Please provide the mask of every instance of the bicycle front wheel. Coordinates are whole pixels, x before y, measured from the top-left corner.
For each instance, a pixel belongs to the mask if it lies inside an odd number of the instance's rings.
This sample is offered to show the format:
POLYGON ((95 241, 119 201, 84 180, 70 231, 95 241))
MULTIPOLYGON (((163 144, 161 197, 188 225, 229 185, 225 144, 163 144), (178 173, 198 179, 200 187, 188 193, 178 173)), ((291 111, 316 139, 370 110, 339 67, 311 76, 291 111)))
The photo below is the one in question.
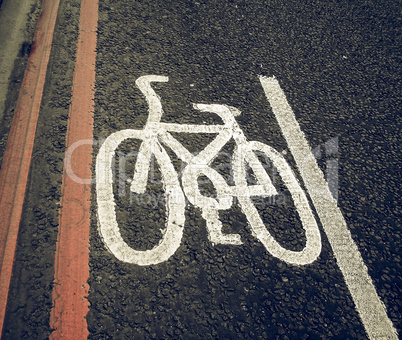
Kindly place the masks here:
POLYGON ((157 264, 166 261, 173 255, 180 245, 182 237, 185 220, 185 198, 179 183, 177 174, 165 149, 158 143, 156 138, 152 139, 144 137, 145 133, 141 130, 135 130, 127 129, 111 134, 102 145, 97 156, 96 163, 96 188, 97 206, 99 229, 100 234, 107 248, 120 260, 124 262, 131 263, 143 266, 157 264), (160 167, 166 198, 166 229, 162 238, 159 243, 154 248, 147 250, 136 250, 130 247, 124 240, 121 235, 117 221, 113 188, 113 161, 118 146, 124 141, 131 138, 143 140, 143 143, 149 143, 156 160, 160 167))
MULTIPOLYGON (((290 193, 305 231, 306 241, 304 249, 300 251, 292 251, 281 246, 268 231, 263 222, 256 207, 253 203, 249 194, 242 195, 238 195, 240 205, 248 220, 252 229, 258 238, 272 255, 282 260, 291 264, 302 265, 311 263, 316 260, 321 251, 321 236, 314 216, 306 196, 289 165, 281 154, 271 147, 260 142, 252 141, 239 146, 235 152, 234 157, 234 179, 239 192, 249 193, 246 176, 246 172, 245 155, 249 152, 258 151, 265 154, 272 162, 290 193)), ((264 185, 264 183, 259 184, 264 185)))

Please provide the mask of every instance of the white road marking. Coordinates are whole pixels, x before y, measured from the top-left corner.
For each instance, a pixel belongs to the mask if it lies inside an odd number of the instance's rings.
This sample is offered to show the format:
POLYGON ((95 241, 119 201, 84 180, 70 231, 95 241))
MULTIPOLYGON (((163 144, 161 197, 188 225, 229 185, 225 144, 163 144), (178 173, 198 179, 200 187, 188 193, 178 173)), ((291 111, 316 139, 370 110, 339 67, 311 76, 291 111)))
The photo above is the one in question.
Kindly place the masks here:
POLYGON ((226 105, 210 104, 194 104, 194 108, 203 112, 211 112, 217 114, 223 121, 224 125, 192 125, 168 124, 160 122, 163 112, 160 99, 151 86, 151 82, 166 82, 169 78, 161 76, 144 76, 137 79, 136 84, 145 96, 149 107, 149 116, 144 130, 124 130, 114 133, 106 139, 99 152, 96 163, 96 180, 100 233, 108 249, 120 260, 141 265, 156 264, 167 260, 179 247, 183 233, 185 201, 183 192, 180 187, 177 174, 169 157, 161 142, 173 150, 180 159, 187 163, 182 175, 182 186, 189 201, 202 209, 202 215, 206 221, 210 241, 214 243, 238 245, 242 244, 239 234, 223 234, 218 211, 228 209, 232 206, 234 196, 238 197, 242 209, 246 216, 255 235, 272 255, 286 262, 299 265, 311 263, 318 257, 321 251, 321 236, 306 197, 289 166, 281 154, 268 146, 257 142, 248 142, 235 119, 241 112, 237 109, 226 105), (131 187, 131 191, 141 194, 145 193, 152 158, 153 154, 160 166, 167 199, 167 223, 166 230, 159 244, 151 250, 137 251, 129 247, 122 239, 116 217, 113 188, 113 176, 112 165, 117 146, 129 137, 142 140, 136 163, 131 187), (296 252, 283 248, 268 231, 260 217, 258 211, 251 200, 251 196, 272 196, 278 193, 254 151, 263 152, 273 163, 291 194, 306 234, 306 244, 304 250, 296 252), (237 144, 233 166, 235 186, 230 187, 222 176, 210 166, 221 149, 232 137, 237 144), (170 129, 175 132, 196 133, 217 133, 216 137, 200 152, 195 157, 169 133, 170 129), (213 198, 202 195, 198 186, 198 178, 203 175, 208 177, 216 189, 217 197, 213 198), (246 183, 246 163, 251 167, 259 184, 251 186, 246 183))
POLYGON ((158 127, 159 127, 167 131, 173 132, 194 133, 217 133, 221 132, 223 126, 219 125, 191 125, 185 124, 163 123, 158 123, 158 127))
POLYGON ((321 251, 321 236, 316 222, 306 197, 291 169, 282 155, 271 147, 262 143, 256 142, 250 142, 241 146, 235 151, 234 160, 234 179, 239 191, 238 197, 242 210, 248 218, 251 227, 258 238, 272 255, 282 260, 292 264, 301 265, 309 264, 316 260, 321 251), (283 181, 291 194, 295 206, 299 215, 302 225, 305 230, 306 244, 303 250, 299 251, 294 251, 286 249, 280 245, 268 231, 259 215, 258 211, 251 200, 247 185, 246 176, 245 155, 253 154, 253 151, 259 151, 265 153, 278 171, 283 181))
POLYGON ((206 221, 209 235, 209 239, 212 243, 221 244, 227 244, 238 245, 242 244, 240 235, 236 234, 222 234, 222 224, 219 218, 218 210, 225 210, 230 208, 233 202, 233 197, 230 188, 220 174, 205 164, 189 164, 184 170, 182 178, 182 182, 185 194, 191 203, 201 208, 203 217, 206 221), (217 191, 217 198, 208 197, 201 194, 198 185, 197 178, 202 175, 204 175, 210 179, 217 191))
POLYGON ((172 164, 166 152, 163 148, 155 148, 153 152, 158 163, 161 169, 165 192, 167 205, 167 216, 166 229, 159 244, 150 250, 142 251, 135 250, 128 246, 121 236, 116 216, 113 188, 113 177, 112 164, 116 149, 123 141, 130 138, 143 139, 143 131, 133 130, 122 130, 111 135, 107 138, 100 149, 96 162, 96 182, 97 194, 98 216, 100 233, 107 247, 119 260, 131 263, 135 263, 142 266, 155 264, 163 262, 169 259, 175 252, 180 245, 185 221, 185 199, 172 164))
POLYGON ((342 214, 335 201, 309 147, 308 143, 278 82, 274 77, 269 77, 260 76, 260 81, 270 104, 294 158, 320 219, 341 270, 368 335, 370 339, 398 339, 397 332, 387 315, 385 306, 378 296, 365 264, 353 239, 342 214))

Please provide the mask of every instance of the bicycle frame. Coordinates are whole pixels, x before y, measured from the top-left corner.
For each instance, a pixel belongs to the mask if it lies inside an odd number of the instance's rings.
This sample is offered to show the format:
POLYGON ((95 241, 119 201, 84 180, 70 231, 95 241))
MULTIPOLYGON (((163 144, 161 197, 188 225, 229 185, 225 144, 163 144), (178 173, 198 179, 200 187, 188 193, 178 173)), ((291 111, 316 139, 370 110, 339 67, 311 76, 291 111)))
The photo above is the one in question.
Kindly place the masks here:
MULTIPOLYGON (((151 82, 167 82, 169 77, 159 76, 145 76, 137 79, 136 84, 145 96, 149 107, 149 116, 144 131, 148 138, 143 142, 139 151, 133 179, 130 191, 140 194, 145 192, 148 175, 150 160, 152 154, 151 150, 160 145, 159 141, 171 148, 180 159, 190 165, 193 164, 209 166, 219 152, 233 136, 238 146, 247 143, 246 138, 234 117, 240 115, 241 112, 236 108, 224 105, 212 104, 193 104, 194 108, 203 112, 210 112, 218 115, 224 123, 223 125, 196 125, 165 123, 160 122, 163 112, 161 102, 159 97, 151 87, 151 82), (203 150, 196 156, 193 155, 178 141, 168 132, 197 133, 207 133, 218 134, 216 138, 203 150)), ((277 192, 270 179, 255 155, 250 154, 247 161, 254 164, 254 168, 256 175, 265 185, 254 185, 252 191, 253 195, 267 196, 276 195, 277 192)), ((217 172, 215 176, 221 176, 217 172)))

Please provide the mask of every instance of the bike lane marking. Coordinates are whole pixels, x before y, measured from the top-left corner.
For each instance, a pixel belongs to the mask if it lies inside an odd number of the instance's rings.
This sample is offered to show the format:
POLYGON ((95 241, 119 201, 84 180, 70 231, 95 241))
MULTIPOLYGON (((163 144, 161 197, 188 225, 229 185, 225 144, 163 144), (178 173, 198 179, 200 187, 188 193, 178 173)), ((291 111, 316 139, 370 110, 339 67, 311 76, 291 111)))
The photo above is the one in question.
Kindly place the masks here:
POLYGON ((2 333, 9 289, 22 210, 24 201, 30 166, 37 124, 46 74, 51 48, 53 36, 59 5, 59 0, 43 0, 41 14, 38 21, 32 48, 32 53, 30 54, 20 91, 16 107, 16 111, 10 131, 0 173, 0 303, 0 334, 2 333))
MULTIPOLYGON (((237 197, 243 212, 247 217, 254 233, 272 255, 287 262, 300 265, 314 262, 321 252, 321 239, 319 230, 308 202, 293 173, 281 154, 270 147, 261 143, 247 141, 234 117, 241 113, 238 109, 224 105, 214 104, 193 104, 194 108, 201 111, 215 113, 225 122, 215 139, 196 155, 193 155, 163 128, 170 124, 159 125, 163 113, 160 99, 151 87, 152 82, 167 82, 169 77, 149 75, 137 79, 136 84, 145 96, 149 107, 149 114, 147 124, 143 130, 128 129, 113 133, 103 143, 96 160, 96 186, 100 234, 109 250, 121 261, 143 265, 149 265, 167 261, 180 246, 185 221, 184 212, 186 205, 177 175, 167 153, 157 139, 160 139, 184 161, 188 163, 183 172, 181 182, 185 195, 192 204, 202 209, 202 215, 205 220, 210 242, 214 244, 223 244, 242 245, 240 234, 224 234, 218 211, 229 209, 233 203, 233 197, 237 197), (153 153, 160 166, 168 203, 166 228, 159 244, 150 250, 139 251, 129 247, 122 237, 117 222, 113 190, 113 160, 116 149, 124 140, 133 138, 142 140, 135 168, 130 191, 144 195, 153 153), (301 251, 293 251, 283 248, 267 230, 250 198, 253 195, 271 196, 278 193, 253 151, 259 151, 265 154, 279 171, 281 177, 291 194, 306 233, 306 247, 301 251), (223 177, 210 166, 219 151, 232 137, 236 143, 233 169, 235 186, 229 187, 223 177), (204 196, 199 189, 197 179, 202 175, 208 177, 217 191, 217 198, 204 196), (258 190, 250 190, 246 180, 246 161, 253 170, 260 185, 250 187, 258 190)), ((182 128, 187 132, 199 131, 199 125, 187 125, 182 128)), ((174 125, 176 131, 180 131, 180 125, 174 125)))
POLYGON ((87 281, 89 277, 89 237, 90 221, 91 187, 92 144, 87 141, 93 139, 93 123, 96 47, 98 12, 98 0, 82 0, 81 5, 79 32, 73 81, 72 93, 66 141, 66 150, 61 192, 62 192, 61 208, 59 212, 59 232, 56 246, 54 284, 52 299, 53 305, 50 317, 50 325, 53 330, 49 339, 86 339, 89 334, 87 327, 86 316, 89 310, 88 294, 89 288, 87 281), (82 144, 77 148, 77 142, 82 144), (70 152, 73 146, 74 153, 70 152), (71 176, 72 170, 75 176, 71 176))
POLYGON ((346 224, 345 220, 332 195, 321 171, 309 147, 308 143, 282 90, 274 77, 268 78, 261 75, 260 80, 266 96, 294 158, 301 175, 312 200, 334 253, 339 267, 340 268, 366 331, 370 339, 398 339, 397 332, 387 315, 384 303, 380 300, 366 266, 346 224))

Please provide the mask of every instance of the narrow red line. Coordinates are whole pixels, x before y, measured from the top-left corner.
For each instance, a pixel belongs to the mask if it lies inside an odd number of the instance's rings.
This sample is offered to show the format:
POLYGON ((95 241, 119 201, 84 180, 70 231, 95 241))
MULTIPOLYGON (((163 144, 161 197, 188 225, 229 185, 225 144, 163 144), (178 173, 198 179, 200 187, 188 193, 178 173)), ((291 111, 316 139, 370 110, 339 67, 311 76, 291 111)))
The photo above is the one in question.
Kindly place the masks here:
POLYGON ((77 52, 73 80, 72 96, 66 142, 66 150, 62 189, 62 204, 59 214, 59 233, 56 247, 55 264, 55 284, 52 295, 53 306, 50 318, 50 325, 53 331, 49 339, 86 339, 89 333, 87 327, 86 316, 89 310, 88 293, 89 287, 87 282, 89 277, 89 239, 91 192, 91 175, 94 101, 96 46, 96 36, 98 12, 98 0, 82 0, 81 7, 77 52))
POLYGON ((18 99, 14 116, 5 151, 0 172, 0 302, 0 335, 2 332, 13 265, 18 233, 28 177, 41 101, 54 30, 60 0, 43 0, 42 11, 37 26, 34 38, 32 52, 29 57, 18 99))

